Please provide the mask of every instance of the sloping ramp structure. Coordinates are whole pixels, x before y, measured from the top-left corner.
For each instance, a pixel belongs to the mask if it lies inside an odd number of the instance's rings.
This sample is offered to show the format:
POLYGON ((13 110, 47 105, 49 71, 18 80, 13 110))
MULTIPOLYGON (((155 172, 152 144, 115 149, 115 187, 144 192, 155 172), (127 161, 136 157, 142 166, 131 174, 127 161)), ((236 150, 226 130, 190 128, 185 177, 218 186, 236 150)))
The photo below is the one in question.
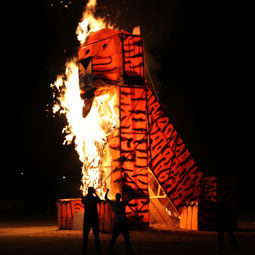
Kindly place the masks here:
MULTIPOLYGON (((181 212, 182 208, 187 202, 199 199, 200 189, 199 185, 202 174, 187 148, 175 129, 170 119, 148 86, 144 88, 136 88, 120 87, 120 132, 121 142, 120 151, 123 188, 122 191, 124 195, 129 196, 129 191, 136 190, 141 190, 148 196, 148 185, 150 185, 148 178, 148 169, 152 172, 154 177, 166 195, 178 212, 181 212)), ((138 211, 141 211, 148 207, 146 197, 138 211)))
POLYGON ((181 210, 186 202, 196 200, 199 198, 199 185, 202 174, 192 156, 175 129, 170 119, 152 92, 150 88, 147 89, 148 119, 149 138, 150 144, 149 146, 150 150, 150 161, 149 165, 155 176, 169 198, 174 204, 178 210, 181 210))

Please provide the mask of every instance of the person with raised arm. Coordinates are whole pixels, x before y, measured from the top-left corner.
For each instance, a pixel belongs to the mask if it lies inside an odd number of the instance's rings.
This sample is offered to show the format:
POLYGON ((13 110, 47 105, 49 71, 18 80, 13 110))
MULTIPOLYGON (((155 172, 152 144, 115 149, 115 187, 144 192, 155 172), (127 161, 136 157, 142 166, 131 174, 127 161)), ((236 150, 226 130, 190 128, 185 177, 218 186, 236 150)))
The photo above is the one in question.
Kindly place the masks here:
POLYGON ((132 250, 129 233, 128 228, 126 221, 126 217, 125 212, 126 206, 133 198, 133 196, 126 200, 122 201, 121 200, 121 194, 117 192, 115 196, 116 200, 116 201, 108 199, 108 195, 109 189, 107 189, 107 191, 105 195, 105 199, 108 203, 109 202, 113 209, 114 213, 114 224, 112 236, 108 248, 109 252, 112 252, 113 248, 114 248, 115 242, 120 233, 122 233, 124 237, 126 246, 129 253, 130 254, 132 254, 132 250))

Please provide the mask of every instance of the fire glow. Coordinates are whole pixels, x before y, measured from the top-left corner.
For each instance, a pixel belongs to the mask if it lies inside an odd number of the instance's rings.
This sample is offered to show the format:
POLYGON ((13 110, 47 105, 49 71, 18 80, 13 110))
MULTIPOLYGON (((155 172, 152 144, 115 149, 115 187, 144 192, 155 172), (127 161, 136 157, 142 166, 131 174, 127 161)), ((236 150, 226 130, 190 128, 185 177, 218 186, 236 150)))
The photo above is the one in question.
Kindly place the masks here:
POLYGON ((100 29, 108 27, 108 28, 112 28, 114 27, 106 23, 106 22, 103 18, 97 17, 99 18, 95 18, 94 13, 95 13, 95 9, 97 4, 97 0, 89 0, 87 4, 84 13, 83 11, 83 16, 81 21, 78 25, 77 29, 76 30, 77 38, 80 42, 80 44, 86 43, 85 42, 90 33, 93 32, 100 30, 100 29))
MULTIPOLYGON (((109 162, 111 159, 106 147, 107 141, 107 136, 113 133, 119 126, 118 93, 118 88, 113 88, 102 90, 94 97, 90 111, 84 119, 82 114, 84 103, 80 96, 79 73, 77 59, 76 58, 66 63, 66 69, 65 74, 58 76, 54 84, 50 84, 53 90, 53 97, 56 102, 53 108, 53 114, 57 112, 66 115, 67 123, 63 130, 65 134, 65 140, 63 144, 68 145, 74 141, 76 150, 82 163, 82 182, 81 189, 84 196, 89 186, 93 186, 96 190, 99 196, 103 198, 105 191, 105 179, 108 174, 104 168, 104 162, 109 162)), ((82 20, 77 27, 77 38, 81 44, 85 42, 90 33, 101 29, 107 26, 103 19, 96 19, 93 14, 95 10, 96 0, 90 0, 85 9, 82 20)))

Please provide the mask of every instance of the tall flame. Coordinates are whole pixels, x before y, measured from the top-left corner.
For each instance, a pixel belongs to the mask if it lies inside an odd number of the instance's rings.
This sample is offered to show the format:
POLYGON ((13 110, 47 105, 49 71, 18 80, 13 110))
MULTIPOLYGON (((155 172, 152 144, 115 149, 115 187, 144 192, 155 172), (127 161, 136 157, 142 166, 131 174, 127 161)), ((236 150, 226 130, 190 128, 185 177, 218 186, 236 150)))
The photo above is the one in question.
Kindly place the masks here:
POLYGON ((112 26, 106 24, 106 22, 104 18, 96 18, 94 15, 97 2, 96 0, 89 0, 87 4, 81 21, 78 25, 77 29, 76 30, 77 38, 80 42, 80 44, 86 43, 85 42, 87 38, 91 32, 94 32, 106 27, 113 28, 112 26))
MULTIPOLYGON (((82 182, 81 189, 84 196, 89 186, 93 186, 97 191, 99 196, 103 197, 105 188, 105 184, 103 180, 105 177, 103 166, 104 157, 111 154, 106 152, 107 136, 113 132, 119 125, 119 116, 117 104, 118 104, 118 90, 114 88, 103 91, 98 95, 94 97, 91 109, 85 119, 82 114, 84 103, 80 96, 79 77, 79 72, 76 57, 74 59, 66 63, 66 70, 64 75, 58 76, 54 84, 50 84, 53 89, 53 96, 56 102, 53 108, 53 113, 57 112, 66 115, 67 123, 63 130, 65 134, 65 139, 64 144, 70 144, 74 141, 76 150, 83 165, 82 170, 82 182)), ((96 5, 96 0, 89 0, 86 6, 82 19, 77 28, 77 37, 81 44, 85 42, 90 33, 106 27, 106 24, 102 18, 96 19, 94 13, 96 5)))

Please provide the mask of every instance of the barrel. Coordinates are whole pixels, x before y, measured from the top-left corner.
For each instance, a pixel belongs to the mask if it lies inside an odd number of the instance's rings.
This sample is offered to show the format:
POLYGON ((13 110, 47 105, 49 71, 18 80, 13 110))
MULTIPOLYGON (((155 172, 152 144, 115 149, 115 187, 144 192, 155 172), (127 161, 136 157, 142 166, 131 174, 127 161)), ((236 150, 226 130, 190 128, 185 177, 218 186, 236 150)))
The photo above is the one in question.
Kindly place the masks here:
POLYGON ((113 222, 114 216, 112 206, 108 203, 104 201, 98 205, 99 223, 99 228, 100 232, 105 233, 112 233, 113 227, 113 222))
POLYGON ((57 201, 58 221, 58 226, 60 230, 69 230, 73 229, 73 218, 76 212, 79 211, 84 211, 84 207, 82 203, 81 198, 73 198, 71 199, 58 199, 57 201))
MULTIPOLYGON (((79 228, 81 231, 83 224, 83 217, 80 217, 81 213, 82 212, 84 212, 84 206, 82 202, 81 198, 75 198, 71 199, 61 199, 57 200, 58 220, 58 226, 60 230, 70 230, 74 229, 78 230, 79 228), (74 223, 75 220, 75 225, 74 223)), ((112 208, 108 202, 104 201, 97 205, 99 206, 98 207, 99 223, 99 228, 100 232, 105 233, 111 233, 113 229, 113 217, 114 217, 112 208)))

